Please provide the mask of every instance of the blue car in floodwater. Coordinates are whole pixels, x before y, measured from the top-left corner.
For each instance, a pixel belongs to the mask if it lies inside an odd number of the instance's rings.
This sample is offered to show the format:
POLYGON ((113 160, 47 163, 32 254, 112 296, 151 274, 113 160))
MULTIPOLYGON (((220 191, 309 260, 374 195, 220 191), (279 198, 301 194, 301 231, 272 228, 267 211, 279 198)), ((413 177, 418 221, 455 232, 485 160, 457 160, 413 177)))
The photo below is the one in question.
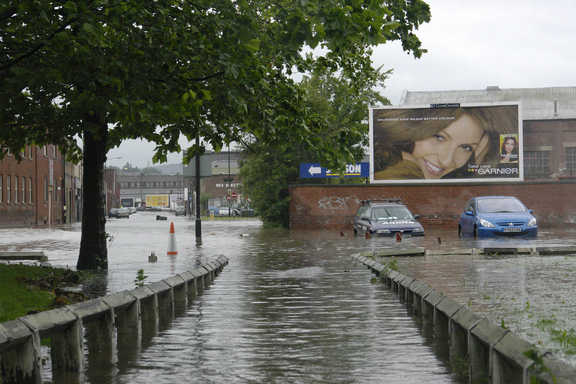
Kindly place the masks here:
POLYGON ((526 208, 524 204, 514 196, 481 196, 470 199, 467 203, 458 223, 458 233, 459 237, 472 236, 475 238, 494 237, 519 237, 536 238, 538 231, 537 221, 533 214, 532 210, 526 208))

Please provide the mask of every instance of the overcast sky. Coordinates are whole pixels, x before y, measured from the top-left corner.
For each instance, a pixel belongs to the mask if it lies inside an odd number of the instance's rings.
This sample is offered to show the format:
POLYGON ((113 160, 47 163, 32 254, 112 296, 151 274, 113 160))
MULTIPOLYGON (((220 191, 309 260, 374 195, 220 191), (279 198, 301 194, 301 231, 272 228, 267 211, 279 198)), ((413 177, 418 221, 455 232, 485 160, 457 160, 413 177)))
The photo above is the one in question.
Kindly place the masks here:
MULTIPOLYGON (((525 88, 567 86, 576 86, 576 0, 489 0, 477 1, 455 0, 428 0, 432 14, 431 22, 420 27, 418 34, 428 52, 420 59, 415 59, 402 51, 400 44, 390 43, 374 50, 374 65, 394 70, 382 92, 393 104, 399 103, 403 91, 454 90, 482 89, 496 84, 502 88, 525 88)), ((108 164, 120 166, 128 161, 135 166, 144 167, 152 164, 153 144, 140 141, 130 140, 110 152, 108 164)), ((169 156, 169 163, 181 162, 181 153, 169 156)))

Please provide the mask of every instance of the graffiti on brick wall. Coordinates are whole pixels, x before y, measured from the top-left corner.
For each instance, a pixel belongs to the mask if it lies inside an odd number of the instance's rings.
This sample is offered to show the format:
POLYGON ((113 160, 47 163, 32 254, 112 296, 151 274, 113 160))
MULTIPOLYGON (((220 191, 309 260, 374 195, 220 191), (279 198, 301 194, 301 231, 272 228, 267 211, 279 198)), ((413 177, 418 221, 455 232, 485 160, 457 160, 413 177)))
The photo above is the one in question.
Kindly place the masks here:
POLYGON ((330 196, 321 198, 318 202, 318 208, 322 209, 331 210, 347 210, 351 208, 348 204, 348 200, 353 200, 354 205, 352 206, 356 206, 359 204, 359 200, 355 197, 330 196))

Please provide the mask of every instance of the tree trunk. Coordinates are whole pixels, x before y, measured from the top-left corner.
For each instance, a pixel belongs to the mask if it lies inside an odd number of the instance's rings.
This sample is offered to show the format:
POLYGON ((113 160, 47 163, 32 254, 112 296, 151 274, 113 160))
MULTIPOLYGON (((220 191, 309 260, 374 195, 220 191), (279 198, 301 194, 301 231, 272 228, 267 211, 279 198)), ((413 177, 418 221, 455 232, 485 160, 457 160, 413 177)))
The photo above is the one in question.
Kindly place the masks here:
POLYGON ((79 256, 77 264, 77 270, 104 270, 108 269, 107 246, 107 238, 105 228, 106 219, 105 214, 104 167, 107 151, 108 128, 105 122, 91 116, 90 129, 84 128, 83 176, 83 195, 82 230, 79 256))

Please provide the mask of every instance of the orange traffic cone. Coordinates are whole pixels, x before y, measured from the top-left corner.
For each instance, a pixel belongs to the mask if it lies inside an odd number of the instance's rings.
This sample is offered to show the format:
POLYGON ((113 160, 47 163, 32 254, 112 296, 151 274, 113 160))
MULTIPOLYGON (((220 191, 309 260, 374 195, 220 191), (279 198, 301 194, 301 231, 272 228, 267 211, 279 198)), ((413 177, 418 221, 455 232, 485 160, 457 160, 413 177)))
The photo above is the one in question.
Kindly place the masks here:
POLYGON ((177 255, 177 251, 176 240, 175 235, 174 224, 172 221, 170 224, 169 242, 168 246, 167 255, 177 255))
POLYGON ((401 242, 402 240, 402 234, 400 232, 396 232, 396 242, 401 242))

